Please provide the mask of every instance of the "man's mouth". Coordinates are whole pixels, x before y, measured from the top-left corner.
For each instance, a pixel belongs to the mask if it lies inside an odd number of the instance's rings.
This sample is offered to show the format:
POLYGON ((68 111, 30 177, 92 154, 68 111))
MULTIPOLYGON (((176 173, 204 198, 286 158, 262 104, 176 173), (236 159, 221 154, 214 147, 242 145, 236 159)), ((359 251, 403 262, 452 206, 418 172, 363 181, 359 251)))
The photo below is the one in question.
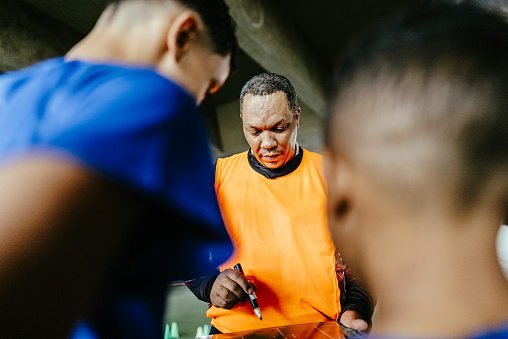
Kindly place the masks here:
POLYGON ((263 155, 262 157, 269 160, 273 160, 280 156, 283 153, 275 153, 277 154, 273 154, 263 155))

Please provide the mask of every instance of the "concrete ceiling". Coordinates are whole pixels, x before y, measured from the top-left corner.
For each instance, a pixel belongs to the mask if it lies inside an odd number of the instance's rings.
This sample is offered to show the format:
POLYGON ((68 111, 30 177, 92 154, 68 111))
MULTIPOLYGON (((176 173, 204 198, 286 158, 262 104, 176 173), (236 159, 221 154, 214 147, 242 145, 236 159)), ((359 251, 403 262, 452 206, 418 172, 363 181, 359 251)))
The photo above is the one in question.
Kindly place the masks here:
MULTIPOLYGON (((217 155, 226 155, 247 148, 241 129, 237 100, 242 85, 252 76, 264 71, 276 72, 287 76, 293 83, 299 95, 302 113, 299 135, 300 144, 314 150, 318 150, 320 146, 320 117, 324 102, 324 92, 332 74, 332 66, 336 57, 354 36, 410 2, 406 0, 316 0, 312 1, 298 0, 226 0, 237 23, 241 51, 238 64, 239 68, 228 80, 223 88, 203 105, 208 114, 207 120, 217 155)), ((91 28, 103 9, 103 0, 21 0, 41 13, 62 23, 70 30, 75 31, 77 36, 84 36, 91 28)))
POLYGON ((319 58, 331 66, 334 57, 341 53, 351 38, 390 15, 395 11, 411 2, 407 0, 319 0, 311 1, 277 0, 282 12, 287 14, 309 44, 314 47, 319 58))

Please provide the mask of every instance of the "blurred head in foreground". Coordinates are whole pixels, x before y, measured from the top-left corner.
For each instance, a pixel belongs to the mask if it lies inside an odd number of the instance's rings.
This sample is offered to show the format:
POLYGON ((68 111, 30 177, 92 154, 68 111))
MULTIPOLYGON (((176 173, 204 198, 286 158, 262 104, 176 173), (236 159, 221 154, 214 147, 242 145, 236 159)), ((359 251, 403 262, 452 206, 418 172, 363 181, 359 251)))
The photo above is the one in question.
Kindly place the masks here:
POLYGON ((107 0, 108 4, 92 31, 66 55, 68 60, 115 61, 123 64, 154 68, 163 76, 183 87, 199 104, 207 95, 215 93, 223 84, 236 66, 237 41, 235 36, 233 23, 224 0, 107 0))
POLYGON ((471 5, 434 2, 406 12, 356 42, 341 61, 331 93, 326 121, 325 168, 329 188, 328 197, 329 225, 337 247, 345 259, 379 297, 380 313, 374 332, 421 336, 467 336, 482 328, 500 325, 508 321, 508 285, 498 265, 494 244, 497 230, 506 213, 508 201, 508 26, 503 19, 471 5))

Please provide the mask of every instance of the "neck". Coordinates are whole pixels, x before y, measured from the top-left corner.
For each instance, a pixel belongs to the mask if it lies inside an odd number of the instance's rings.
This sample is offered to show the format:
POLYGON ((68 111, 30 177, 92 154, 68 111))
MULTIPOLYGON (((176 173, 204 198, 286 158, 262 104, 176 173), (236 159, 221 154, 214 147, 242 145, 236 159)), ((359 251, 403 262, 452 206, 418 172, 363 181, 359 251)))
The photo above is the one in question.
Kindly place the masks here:
POLYGON ((296 142, 296 148, 294 156, 285 164, 282 166, 274 169, 270 169, 262 165, 255 157, 253 153, 252 148, 248 153, 248 161, 252 169, 269 179, 275 179, 287 175, 291 173, 298 168, 303 158, 303 150, 304 149, 300 150, 300 146, 296 142))
POLYGON ((163 16, 154 18, 146 23, 134 23, 130 26, 126 25, 119 19, 107 11, 101 18, 91 32, 81 41, 72 48, 64 57, 68 60, 78 60, 96 62, 117 62, 135 65, 153 67, 157 66, 161 54, 160 47, 164 45, 163 41, 165 38, 163 26, 168 26, 172 20, 162 20, 163 16))
POLYGON ((387 270, 385 277, 378 282, 379 291, 379 316, 374 328, 378 334, 395 334, 422 337, 463 337, 481 329, 498 326, 508 321, 508 284, 498 264, 495 246, 495 232, 485 231, 481 232, 469 232, 458 224, 454 232, 429 234, 436 228, 427 231, 428 235, 421 237, 409 251, 408 258, 412 263, 407 263, 402 267, 390 267, 389 262, 384 266, 387 270))

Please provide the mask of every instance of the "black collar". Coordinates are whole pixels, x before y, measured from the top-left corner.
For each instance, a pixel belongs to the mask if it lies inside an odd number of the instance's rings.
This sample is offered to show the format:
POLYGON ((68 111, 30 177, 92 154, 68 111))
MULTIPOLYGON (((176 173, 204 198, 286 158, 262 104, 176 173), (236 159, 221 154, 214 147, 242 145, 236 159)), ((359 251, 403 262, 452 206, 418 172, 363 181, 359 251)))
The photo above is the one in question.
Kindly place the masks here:
POLYGON ((289 174, 296 170, 300 164, 302 160, 303 156, 303 150, 299 145, 299 153, 295 156, 283 166, 275 169, 270 169, 263 166, 259 162, 251 152, 249 149, 248 153, 248 160, 250 165, 255 171, 269 179, 275 179, 289 174))

